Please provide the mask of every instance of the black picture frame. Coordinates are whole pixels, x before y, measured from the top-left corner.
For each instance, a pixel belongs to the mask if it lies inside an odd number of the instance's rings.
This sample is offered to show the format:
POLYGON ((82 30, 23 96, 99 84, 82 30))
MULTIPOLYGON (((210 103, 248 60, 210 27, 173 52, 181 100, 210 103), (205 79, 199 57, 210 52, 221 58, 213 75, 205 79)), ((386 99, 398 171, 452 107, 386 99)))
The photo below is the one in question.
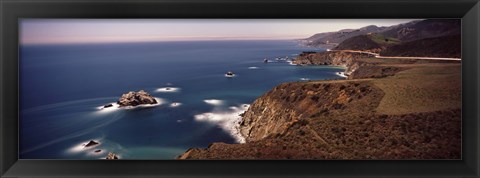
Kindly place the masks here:
POLYGON ((76 0, 41 0, 37 1, 23 0, 0 0, 1 34, 0 59, 0 101, 0 177, 91 177, 120 176, 131 177, 135 176, 182 177, 343 177, 351 176, 362 177, 398 176, 425 177, 480 177, 479 140, 479 109, 480 29, 480 4, 478 0, 340 0, 333 1, 303 0, 298 1, 262 0, 257 1, 245 0, 240 1, 226 0, 203 0, 199 1, 187 0, 140 1, 76 0), (116 161, 94 160, 18 160, 18 26, 19 18, 248 18, 286 18, 290 19, 337 18, 462 18, 462 160, 406 160, 402 161, 370 160, 322 160, 300 161, 292 160, 264 161, 190 161, 120 160, 116 161))

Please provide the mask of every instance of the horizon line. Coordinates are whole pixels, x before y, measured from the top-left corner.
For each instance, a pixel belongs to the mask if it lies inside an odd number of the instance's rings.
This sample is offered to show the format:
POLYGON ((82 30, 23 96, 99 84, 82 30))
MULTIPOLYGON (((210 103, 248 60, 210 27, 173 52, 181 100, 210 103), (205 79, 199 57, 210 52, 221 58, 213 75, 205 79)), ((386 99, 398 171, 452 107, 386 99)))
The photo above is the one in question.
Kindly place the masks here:
POLYGON ((244 38, 238 37, 240 38, 220 38, 198 39, 188 39, 166 40, 147 40, 119 41, 83 41, 61 42, 26 42, 28 43, 22 42, 18 44, 21 45, 71 45, 92 44, 115 44, 136 43, 147 43, 168 42, 178 42, 209 41, 268 41, 289 40, 301 40, 305 38, 250 38, 244 38))

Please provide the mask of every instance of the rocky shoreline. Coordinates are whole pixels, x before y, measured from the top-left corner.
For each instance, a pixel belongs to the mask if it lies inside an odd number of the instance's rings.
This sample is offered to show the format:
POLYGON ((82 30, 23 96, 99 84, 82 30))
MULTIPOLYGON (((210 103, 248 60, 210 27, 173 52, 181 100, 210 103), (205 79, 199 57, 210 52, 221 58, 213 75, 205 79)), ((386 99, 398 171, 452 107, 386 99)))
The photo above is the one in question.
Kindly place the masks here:
MULTIPOLYGON (((431 78, 431 70, 448 71, 459 68, 460 64, 439 64, 434 61, 408 60, 397 60, 383 61, 377 59, 373 60, 371 55, 338 51, 330 51, 318 53, 307 53, 299 55, 293 62, 299 65, 330 65, 346 67, 347 80, 297 82, 286 83, 279 85, 255 100, 249 109, 244 113, 239 129, 246 142, 245 144, 212 143, 208 148, 192 148, 181 155, 177 159, 419 159, 460 158, 460 104, 457 104, 454 97, 452 102, 443 104, 440 110, 423 109, 413 110, 403 114, 383 114, 385 98, 394 94, 403 93, 399 98, 408 100, 417 99, 436 102, 438 96, 419 96, 413 92, 402 92, 417 87, 419 82, 414 81, 420 79, 423 83, 434 80, 438 82, 456 83, 460 78, 457 73, 451 72, 452 78, 448 81, 438 80, 442 76, 431 78), (426 69, 425 74, 413 77, 408 75, 398 78, 394 78, 398 73, 426 69), (384 87, 404 81, 405 76, 409 78, 407 85, 411 87, 389 89, 384 87), (449 70, 441 68, 445 65, 449 70)), ((445 84, 450 87, 444 89, 454 94, 461 86, 445 84)), ((408 103, 393 107, 393 112, 401 107, 409 107, 408 103)), ((432 90, 426 87, 421 90, 432 90)))
POLYGON ((310 53, 306 52, 301 54, 294 60, 292 62, 297 65, 318 65, 341 66, 346 68, 344 73, 347 77, 347 79, 377 78, 380 78, 393 75, 397 72, 403 70, 397 67, 389 66, 383 66, 377 62, 373 62, 368 60, 376 57, 372 54, 351 52, 345 51, 325 51, 327 52, 310 53))

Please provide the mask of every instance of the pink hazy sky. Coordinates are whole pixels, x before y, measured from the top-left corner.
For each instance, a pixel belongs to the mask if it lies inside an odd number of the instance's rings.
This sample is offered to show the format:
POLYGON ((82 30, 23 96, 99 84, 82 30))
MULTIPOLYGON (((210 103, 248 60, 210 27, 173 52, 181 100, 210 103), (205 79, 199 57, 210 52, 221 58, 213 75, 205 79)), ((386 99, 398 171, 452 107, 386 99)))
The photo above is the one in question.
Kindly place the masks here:
POLYGON ((298 39, 308 37, 316 33, 334 31, 342 29, 359 28, 370 25, 385 26, 389 26, 411 21, 416 19, 21 19, 19 24, 20 26, 20 44, 59 44, 82 43, 104 43, 127 42, 169 41, 192 40, 236 40, 259 39, 298 39))

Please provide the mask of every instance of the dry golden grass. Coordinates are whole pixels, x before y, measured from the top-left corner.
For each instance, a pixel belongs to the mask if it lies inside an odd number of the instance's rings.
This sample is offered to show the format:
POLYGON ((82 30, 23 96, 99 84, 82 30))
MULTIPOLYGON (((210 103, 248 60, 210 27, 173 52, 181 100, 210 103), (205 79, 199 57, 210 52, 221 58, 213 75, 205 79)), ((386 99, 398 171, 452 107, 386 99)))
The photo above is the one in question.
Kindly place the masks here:
POLYGON ((372 82, 386 93, 377 109, 378 114, 403 114, 415 112, 428 112, 449 109, 461 108, 461 64, 420 64, 416 65, 409 65, 410 69, 398 73, 394 76, 375 80, 372 82))

